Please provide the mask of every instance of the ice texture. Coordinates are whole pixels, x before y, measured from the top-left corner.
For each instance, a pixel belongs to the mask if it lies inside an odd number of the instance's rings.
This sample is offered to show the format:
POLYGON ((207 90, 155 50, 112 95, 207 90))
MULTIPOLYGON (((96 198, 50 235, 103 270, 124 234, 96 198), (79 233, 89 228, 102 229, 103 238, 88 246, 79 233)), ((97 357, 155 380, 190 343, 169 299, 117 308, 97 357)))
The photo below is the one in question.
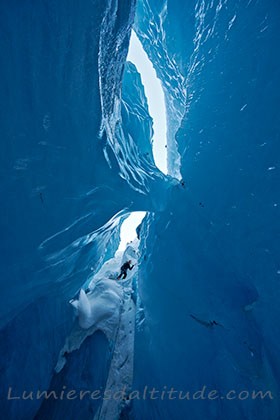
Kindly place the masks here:
POLYGON ((86 0, 82 2, 11 0, 2 4, 0 16, 2 64, 0 68, 1 184, 0 222, 1 226, 0 387, 0 416, 8 420, 78 418, 85 420, 99 416, 109 420, 120 418, 146 419, 276 420, 280 417, 279 321, 279 219, 279 176, 280 98, 279 69, 280 9, 276 0, 137 0, 86 0), (169 176, 163 174, 155 167, 151 144, 153 128, 141 80, 136 68, 126 60, 132 25, 151 60, 164 89, 168 121, 167 143, 169 176), (145 387, 194 393, 206 386, 206 393, 216 389, 221 399, 127 399, 123 402, 84 400, 7 400, 8 387, 12 387, 14 395, 21 395, 24 390, 99 389, 115 390, 123 386, 141 392, 145 387), (147 215, 138 230, 137 270, 125 281, 117 283, 116 276, 122 263, 133 252, 129 247, 125 256, 117 254, 121 222, 133 211, 146 211, 147 215), (228 400, 223 397, 230 391, 270 391, 274 398, 251 398, 228 400))

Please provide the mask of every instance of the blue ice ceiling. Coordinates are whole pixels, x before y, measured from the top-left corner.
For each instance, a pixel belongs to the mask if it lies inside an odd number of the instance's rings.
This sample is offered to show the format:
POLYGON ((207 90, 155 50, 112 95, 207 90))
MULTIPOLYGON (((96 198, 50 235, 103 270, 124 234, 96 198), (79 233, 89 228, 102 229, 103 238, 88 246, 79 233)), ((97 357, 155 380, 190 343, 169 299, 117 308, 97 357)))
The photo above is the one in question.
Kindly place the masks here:
POLYGON ((280 343, 279 319, 280 277, 279 234, 279 171, 280 99, 278 46, 280 39, 280 9, 277 0, 164 0, 85 0, 81 3, 65 1, 11 1, 2 3, 0 16, 2 64, 0 68, 1 186, 1 206, 0 413, 4 419, 148 419, 266 419, 277 420, 280 415, 279 363, 280 343), (134 65, 126 61, 132 26, 154 66, 165 93, 168 126, 167 145, 169 176, 165 176, 155 165, 152 149, 153 125, 140 75, 134 65), (78 391, 89 389, 116 390, 118 386, 127 386, 128 390, 169 389, 193 393, 206 387, 206 391, 217 390, 221 399, 126 399, 116 404, 87 398, 80 400, 7 399, 9 386, 16 396, 24 391, 51 390, 58 392, 64 387, 78 391), (131 211, 148 211, 137 233, 140 240, 130 245, 123 254, 118 254, 121 222, 131 211), (136 265, 123 282, 114 280, 120 266, 128 258, 136 265), (224 397, 230 390, 248 392, 248 398, 231 400, 224 397), (274 398, 250 398, 254 390, 270 391, 274 398), (91 321, 90 328, 80 328, 84 320, 91 321))

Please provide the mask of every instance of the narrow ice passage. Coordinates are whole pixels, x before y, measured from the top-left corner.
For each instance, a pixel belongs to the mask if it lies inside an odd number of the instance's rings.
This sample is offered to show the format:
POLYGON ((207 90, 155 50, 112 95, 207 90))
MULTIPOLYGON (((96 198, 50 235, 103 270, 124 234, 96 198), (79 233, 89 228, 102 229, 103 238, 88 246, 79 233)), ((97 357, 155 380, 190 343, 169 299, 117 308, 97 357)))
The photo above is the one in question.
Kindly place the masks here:
MULTIPOLYGON (((137 280, 138 270, 137 264, 138 260, 138 241, 137 237, 132 243, 128 244, 124 252, 118 251, 114 257, 104 263, 100 270, 94 275, 86 291, 81 290, 78 298, 70 301, 77 313, 78 321, 74 326, 63 347, 60 352, 55 371, 59 373, 66 363, 66 356, 73 351, 79 349, 86 338, 99 330, 103 331, 113 345, 111 359, 104 394, 113 396, 117 391, 126 389, 128 393, 132 385, 133 373, 135 317, 136 310, 135 299, 135 284, 137 280), (126 279, 116 281, 121 265, 129 259, 134 266, 132 270, 128 270, 126 279)), ((112 397, 103 400, 94 418, 102 420, 118 418, 126 403, 122 398, 117 399, 112 397)))
POLYGON ((187 399, 148 400, 133 398, 126 417, 122 411, 119 419, 150 420, 188 419, 227 420, 280 420, 280 342, 279 338, 280 298, 280 152, 280 59, 278 55, 280 32, 280 8, 277 0, 187 0, 31 1, 1 1, 1 77, 2 86, 1 125, 1 269, 0 360, 1 418, 10 420, 27 419, 51 420, 70 419, 93 420, 96 412, 107 417, 122 409, 122 405, 93 400, 88 393, 82 401, 78 396, 79 390, 115 389, 133 381, 133 390, 143 391, 145 386, 188 393, 187 399), (149 212, 137 233, 140 238, 138 263, 124 281, 115 280, 127 256, 122 256, 132 236, 119 238, 122 220, 122 231, 135 234, 135 228, 129 225, 139 210, 149 212), (252 390, 271 391, 274 398, 187 401, 205 385, 207 391, 252 390), (54 391, 58 397, 65 388, 64 399, 36 397, 37 390, 54 391), (161 166, 156 156, 159 145, 167 155, 161 166), (25 394, 26 399, 7 400, 9 387, 13 387, 12 396, 25 394), (77 390, 75 400, 67 399, 68 390, 77 390), (136 316, 135 333, 128 327, 136 316))
MULTIPOLYGON (((140 211, 131 213, 123 222, 120 231, 120 243, 114 257, 106 261, 102 266, 99 271, 94 274, 86 290, 81 289, 77 298, 70 301, 77 315, 77 320, 64 345, 60 352, 56 367, 57 372, 61 371, 67 361, 66 356, 73 351, 79 349, 86 338, 99 330, 103 331, 107 338, 113 345, 111 352, 111 358, 104 393, 111 396, 121 390, 126 389, 127 393, 131 390, 133 378, 134 344, 136 309, 136 288, 138 272, 138 250, 139 240, 135 231, 147 213, 140 211), (120 268, 129 259, 134 268, 128 271, 125 280, 117 280, 120 268)), ((166 113, 163 89, 154 69, 137 36, 132 32, 128 56, 128 60, 134 64, 140 74, 148 104, 149 112, 153 120, 153 152, 156 165, 163 173, 167 174, 166 121, 166 113)), ((93 419, 114 419, 118 418, 122 410, 129 402, 124 398, 117 399, 113 398, 106 398, 101 403, 93 419)))
MULTIPOLYGON (((163 90, 160 81, 157 77, 155 70, 149 58, 135 32, 132 30, 128 52, 127 61, 131 62, 136 66, 137 70, 140 74, 148 104, 149 112, 153 120, 153 129, 154 133, 153 138, 153 152, 156 165, 164 174, 167 174, 167 158, 166 137, 167 131, 165 99, 163 90)), ((120 244, 118 250, 123 251, 128 243, 136 238, 135 230, 145 216, 146 212, 132 212, 122 224, 120 236, 121 238, 120 244)))

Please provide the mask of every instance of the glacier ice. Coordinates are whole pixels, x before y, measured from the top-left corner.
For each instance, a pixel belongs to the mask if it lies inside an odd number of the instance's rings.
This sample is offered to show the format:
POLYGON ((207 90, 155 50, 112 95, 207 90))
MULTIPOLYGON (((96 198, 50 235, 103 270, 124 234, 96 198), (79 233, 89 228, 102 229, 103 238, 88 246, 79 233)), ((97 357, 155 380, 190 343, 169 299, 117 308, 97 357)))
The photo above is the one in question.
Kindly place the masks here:
POLYGON ((0 120, 1 124, 1 271, 0 350, 1 416, 8 419, 113 418, 156 419, 279 419, 279 412, 279 270, 279 62, 278 55, 280 10, 276 1, 228 0, 137 0, 85 0, 81 3, 32 1, 3 3, 0 16, 2 64, 0 68, 1 92, 0 120), (140 74, 132 63, 126 62, 132 26, 150 59, 163 86, 167 112, 167 137, 168 175, 164 175, 156 166, 152 149, 153 126, 140 74), (107 400, 7 400, 8 386, 19 396, 25 390, 45 390, 59 392, 64 388, 80 391, 87 389, 142 391, 145 387, 193 393, 206 387, 206 391, 216 390, 223 398, 182 400, 175 398, 107 400), (126 248, 125 254, 118 252, 122 221, 134 211, 148 212, 137 231, 140 241, 126 248), (270 391, 275 398, 250 398, 228 400, 224 397, 229 390, 236 392, 270 391), (115 280, 121 265, 128 257, 137 259, 137 266, 122 283, 115 280))

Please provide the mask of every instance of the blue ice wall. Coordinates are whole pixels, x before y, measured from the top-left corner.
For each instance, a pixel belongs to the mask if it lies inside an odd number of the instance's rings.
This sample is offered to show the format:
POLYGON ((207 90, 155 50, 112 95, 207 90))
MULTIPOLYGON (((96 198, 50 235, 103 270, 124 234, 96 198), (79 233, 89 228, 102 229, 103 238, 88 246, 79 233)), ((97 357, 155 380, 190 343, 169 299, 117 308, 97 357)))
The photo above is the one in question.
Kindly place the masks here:
MULTIPOLYGON (((8 305, 2 305, 1 311, 19 309, 34 291, 33 284, 40 290, 42 283, 41 276, 36 273, 43 268, 37 251, 47 249, 48 254, 61 249, 77 239, 101 226, 126 205, 130 192, 125 184, 108 166, 103 154, 107 136, 99 138, 102 117, 99 90, 99 69, 98 56, 101 28, 103 37, 107 36, 102 24, 106 11, 106 2, 90 1, 81 6, 54 2, 23 2, 12 1, 3 6, 1 16, 2 37, 1 42, 2 55, 6 58, 1 68, 1 114, 2 140, 1 167, 3 204, 1 208, 1 229, 5 242, 1 249, 1 256, 6 264, 1 265, 1 276, 3 280, 2 297, 8 305), (15 296, 10 287, 11 281, 18 292, 15 296), (26 284, 32 285, 26 295, 26 284), (45 242, 54 235, 56 240, 45 242), (109 200, 107 191, 111 191, 109 200)), ((126 16, 121 15, 114 27, 117 35, 119 25, 130 27, 126 16)), ((128 39, 122 48, 127 51, 128 39)), ((116 81, 108 80, 109 85, 116 81)), ((119 73, 123 70, 120 64, 119 73)))
MULTIPOLYGON (((104 155, 107 139, 106 133, 101 131, 103 114, 110 115, 112 111, 109 105, 105 108, 106 99, 104 91, 114 92, 113 97, 120 98, 120 85, 134 11, 134 1, 112 1, 86 0, 81 3, 70 1, 12 1, 1 4, 0 24, 1 28, 0 46, 2 62, 0 70, 1 188, 0 222, 1 226, 1 299, 0 314, 1 336, 0 351, 1 369, 1 417, 10 419, 33 418, 40 406, 40 401, 13 401, 7 404, 6 398, 9 385, 17 392, 25 390, 48 389, 54 382, 53 376, 58 354, 73 324, 73 314, 68 301, 100 266, 103 260, 112 256, 118 247, 119 227, 114 215, 138 201, 139 194, 129 188, 127 182, 118 175, 119 169, 117 161, 109 149, 110 168, 104 155), (115 67, 114 77, 104 78, 102 72, 118 49, 122 52, 115 67), (100 59, 99 51, 104 44, 111 46, 100 59)), ((94 387, 102 383, 107 368, 99 376, 97 366, 99 359, 88 359, 89 372, 98 372, 85 383, 94 387)), ((81 378, 84 367, 78 363, 76 352, 70 360, 69 383, 75 366, 76 387, 86 386, 81 378)), ((106 356, 108 349, 100 337, 90 344, 91 349, 98 344, 106 356)), ((42 418, 51 409, 44 406, 39 413, 42 418)), ((59 408, 57 418, 62 418, 59 408)), ((77 416, 78 407, 72 412, 77 416)), ((92 419, 92 411, 87 414, 92 419)))
POLYGON ((97 389, 105 384, 110 348, 102 333, 89 337, 77 352, 67 355, 67 364, 59 374, 53 374, 58 354, 75 321, 67 302, 117 248, 119 239, 118 215, 135 210, 151 211, 141 227, 141 253, 138 288, 146 320, 138 326, 135 345, 134 390, 155 387, 158 391, 171 388, 192 394, 206 386, 206 391, 217 390, 222 397, 229 391, 270 390, 275 399, 195 400, 163 399, 133 400, 131 415, 137 419, 279 419, 279 327, 276 321, 279 314, 279 106, 278 56, 280 10, 276 0, 236 0, 188 1, 138 0, 135 18, 135 29, 156 68, 165 90, 168 119, 169 168, 172 175, 183 176, 184 184, 163 176, 154 166, 150 144, 152 129, 140 77, 132 64, 124 66, 135 9, 134 0, 86 0, 81 3, 65 1, 11 1, 2 4, 0 18, 1 31, 0 44, 2 63, 0 68, 1 184, 1 257, 0 362, 1 416, 8 419, 53 418, 93 418, 97 406, 94 402, 26 401, 7 402, 6 397, 9 385, 16 393, 25 390, 59 390, 61 386, 97 389))
POLYGON ((166 387, 194 392, 206 386, 208 391, 217 389, 222 397, 230 390, 235 390, 237 394, 242 390, 270 390, 275 400, 253 400, 249 397, 242 400, 228 401, 224 397, 216 400, 181 401, 175 400, 134 401, 136 418, 157 418, 258 419, 279 417, 279 324, 274 320, 279 318, 279 130, 280 113, 278 104, 280 99, 278 46, 280 32, 278 23, 280 11, 277 1, 161 1, 146 0, 138 2, 135 29, 142 40, 167 91, 167 106, 172 108, 179 98, 185 98, 184 109, 177 116, 178 129, 175 134, 181 158, 181 171, 186 187, 175 187, 172 198, 165 212, 151 217, 146 229, 141 229, 144 243, 139 287, 146 314, 146 326, 136 337, 135 389, 142 388, 147 384, 162 389, 166 387), (171 64, 166 67, 166 55, 171 64))
MULTIPOLYGON (((105 389, 110 359, 110 353, 105 335, 99 331, 92 336, 89 336, 78 351, 68 355, 66 367, 58 374, 53 377, 49 387, 49 391, 55 391, 60 396, 62 390, 68 391, 73 389, 79 393, 88 390, 100 390, 105 389)), ((36 415, 35 419, 40 420, 67 418, 77 418, 86 419, 93 418, 99 406, 100 401, 89 398, 87 393, 80 402, 78 398, 74 399, 55 399, 43 400, 42 404, 36 415)))

